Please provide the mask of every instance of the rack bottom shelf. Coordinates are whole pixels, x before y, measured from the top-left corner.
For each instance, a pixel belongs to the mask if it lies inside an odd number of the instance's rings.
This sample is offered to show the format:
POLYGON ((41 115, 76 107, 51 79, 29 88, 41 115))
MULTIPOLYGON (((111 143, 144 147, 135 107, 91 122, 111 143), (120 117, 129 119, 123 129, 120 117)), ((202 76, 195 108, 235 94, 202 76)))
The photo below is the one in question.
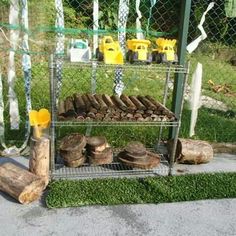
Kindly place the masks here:
POLYGON ((71 168, 67 167, 62 164, 56 164, 55 168, 52 172, 51 174, 53 179, 83 179, 102 178, 113 177, 111 178, 122 177, 135 177, 160 176, 164 176, 168 175, 169 171, 169 166, 168 162, 162 154, 161 157, 161 161, 159 166, 153 169, 146 170, 142 169, 134 168, 129 167, 119 162, 117 162, 109 164, 97 166, 91 166, 87 164, 86 164, 78 168, 71 168))

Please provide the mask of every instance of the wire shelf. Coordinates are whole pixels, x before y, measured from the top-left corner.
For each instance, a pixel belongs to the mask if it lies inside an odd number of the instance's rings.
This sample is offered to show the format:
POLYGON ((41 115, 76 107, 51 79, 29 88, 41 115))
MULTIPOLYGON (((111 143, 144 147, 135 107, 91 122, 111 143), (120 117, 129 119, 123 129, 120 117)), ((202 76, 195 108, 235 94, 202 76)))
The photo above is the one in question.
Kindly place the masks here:
POLYGON ((107 64, 102 63, 104 62, 95 61, 97 60, 86 62, 70 62, 66 60, 64 60, 64 66, 67 67, 75 67, 80 69, 91 68, 95 69, 94 68, 106 70, 113 70, 117 68, 119 68, 127 70, 137 70, 140 72, 150 72, 148 71, 157 72, 161 72, 178 73, 187 73, 187 69, 184 67, 180 65, 174 64, 151 64, 149 65, 141 63, 131 64, 127 63, 119 65, 107 64))
POLYGON ((166 122, 162 121, 158 122, 156 121, 148 122, 142 121, 138 122, 130 121, 119 121, 121 122, 115 121, 107 121, 109 122, 101 121, 92 121, 88 122, 84 121, 83 122, 75 121, 57 121, 52 123, 56 126, 137 126, 141 127, 146 126, 167 127, 177 127, 179 122, 175 121, 170 121, 166 122))
POLYGON ((133 168, 125 165, 122 163, 118 162, 114 162, 114 163, 96 166, 92 166, 88 164, 84 164, 83 166, 76 168, 72 168, 66 167, 62 164, 56 164, 54 169, 51 174, 53 179, 83 179, 102 178, 113 177, 111 178, 122 177, 134 177, 159 176, 165 176, 169 174, 169 166, 168 162, 163 155, 159 155, 161 156, 161 161, 158 167, 151 169, 146 170, 144 169, 133 168))

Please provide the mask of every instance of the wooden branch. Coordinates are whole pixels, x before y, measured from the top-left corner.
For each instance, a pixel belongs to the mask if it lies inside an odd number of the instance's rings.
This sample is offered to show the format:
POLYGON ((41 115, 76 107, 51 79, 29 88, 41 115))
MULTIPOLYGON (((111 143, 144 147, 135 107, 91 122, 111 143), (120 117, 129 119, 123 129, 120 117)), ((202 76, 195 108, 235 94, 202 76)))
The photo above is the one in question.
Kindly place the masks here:
POLYGON ((136 96, 129 96, 129 97, 131 100, 135 105, 138 110, 146 110, 146 107, 138 100, 136 96))
POLYGON ((79 94, 75 94, 73 95, 74 99, 75 109, 78 114, 82 112, 86 111, 86 106, 83 100, 81 95, 79 94))
POLYGON ((112 95, 112 97, 111 97, 113 102, 115 103, 113 104, 116 104, 118 108, 119 108, 124 111, 128 110, 127 109, 127 107, 120 98, 120 97, 116 95, 112 95))
POLYGON ((94 96, 99 104, 100 106, 100 111, 103 112, 107 111, 108 109, 108 108, 107 104, 103 101, 102 96, 102 95, 95 94, 94 96))
POLYGON ((64 116, 66 111, 65 110, 65 106, 64 101, 60 100, 62 101, 59 101, 58 108, 58 116, 64 116))
POLYGON ((88 112, 92 106, 92 105, 90 101, 86 95, 84 94, 82 95, 81 95, 83 100, 86 107, 86 111, 88 112))
POLYGON ((97 101, 95 97, 91 94, 86 94, 86 95, 90 101, 93 107, 97 109, 98 111, 100 109, 100 105, 97 101))
POLYGON ((135 105, 128 96, 127 96, 123 94, 120 96, 121 99, 127 107, 127 111, 129 112, 133 112, 138 109, 136 107, 135 105))
POLYGON ((157 110, 155 110, 154 114, 159 114, 166 115, 169 117, 167 118, 175 117, 174 113, 170 111, 167 107, 164 106, 160 103, 151 97, 152 96, 147 95, 146 98, 150 101, 156 106, 157 110))
POLYGON ((155 110, 156 108, 156 106, 150 101, 145 97, 143 96, 138 96, 137 98, 145 105, 147 109, 151 110, 155 110))
POLYGON ((102 97, 104 101, 109 108, 115 108, 116 107, 112 100, 111 100, 110 96, 109 96, 105 94, 103 94, 102 97))
POLYGON ((65 104, 65 116, 68 117, 75 117, 76 115, 75 108, 74 110, 73 98, 71 97, 67 97, 64 104, 65 104))

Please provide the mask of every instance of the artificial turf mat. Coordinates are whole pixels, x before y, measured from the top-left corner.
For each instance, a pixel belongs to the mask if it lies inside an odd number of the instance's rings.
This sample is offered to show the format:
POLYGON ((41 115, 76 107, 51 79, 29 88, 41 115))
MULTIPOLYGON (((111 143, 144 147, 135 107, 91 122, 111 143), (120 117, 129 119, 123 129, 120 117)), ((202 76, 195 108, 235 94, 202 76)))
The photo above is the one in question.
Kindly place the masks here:
POLYGON ((214 174, 205 174, 189 175, 160 177, 151 177, 136 179, 129 179, 125 178, 119 179, 104 179, 82 180, 60 180, 51 182, 49 186, 49 191, 46 199, 46 203, 49 208, 73 207, 91 205, 105 205, 128 204, 155 203, 189 201, 207 199, 236 198, 236 173, 216 173, 214 174))

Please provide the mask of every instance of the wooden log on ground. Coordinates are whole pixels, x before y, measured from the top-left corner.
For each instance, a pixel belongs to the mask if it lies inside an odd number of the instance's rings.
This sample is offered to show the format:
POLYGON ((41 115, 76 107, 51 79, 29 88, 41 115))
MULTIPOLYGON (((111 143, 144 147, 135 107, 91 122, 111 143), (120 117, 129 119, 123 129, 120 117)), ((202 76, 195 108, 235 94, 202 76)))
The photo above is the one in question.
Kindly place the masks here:
POLYGON ((0 190, 5 192, 23 204, 27 204, 40 198, 41 195, 45 187, 45 182, 41 177, 37 176, 30 172, 15 165, 11 163, 6 163, 0 166, 0 190))
POLYGON ((103 94, 102 97, 104 101, 108 107, 109 108, 115 108, 116 107, 112 100, 111 100, 110 96, 109 96, 105 94, 103 94))
MULTIPOLYGON (((177 144, 175 159, 178 163, 189 164, 197 164, 206 163, 212 160, 213 158, 213 149, 211 145, 208 142, 199 140, 185 139, 178 139, 177 144)), ((172 151, 173 144, 173 140, 169 140, 167 147, 170 154, 172 151)))
POLYGON ((58 106, 58 116, 64 116, 66 111, 65 110, 65 106, 64 101, 60 100, 58 106))
POLYGON ((95 94, 94 96, 99 104, 100 106, 100 110, 101 112, 105 112, 109 109, 108 108, 107 104, 103 101, 102 96, 102 95, 95 94))
POLYGON ((127 96, 123 94, 120 96, 120 98, 124 103, 127 107, 127 111, 129 112, 133 112, 138 109, 136 107, 135 105, 128 96, 127 96))
POLYGON ((86 111, 86 106, 83 100, 81 95, 79 94, 75 94, 73 95, 74 99, 74 103, 75 109, 78 114, 86 111))
POLYGON ((137 97, 140 101, 141 102, 146 106, 146 109, 151 110, 155 110, 156 108, 156 106, 149 100, 145 97, 143 96, 139 96, 137 97))
POLYGON ((32 137, 30 141, 30 154, 29 167, 29 171, 33 173, 38 176, 42 177, 45 181, 46 186, 47 185, 49 181, 49 168, 50 148, 50 142, 49 138, 43 137, 39 139, 36 139, 32 137))
POLYGON ((76 114, 74 106, 73 99, 72 97, 67 97, 65 101, 65 116, 68 117, 76 117, 76 114))
POLYGON ((145 108, 144 104, 141 103, 137 98, 138 97, 133 96, 129 96, 129 97, 131 100, 135 105, 138 110, 146 110, 146 106, 145 108))
POLYGON ((96 108, 98 111, 100 109, 100 105, 97 101, 95 97, 91 94, 86 94, 86 95, 94 108, 96 108))
POLYGON ((128 110, 127 109, 127 107, 119 97, 120 96, 114 95, 111 96, 111 97, 114 104, 119 108, 124 111, 128 110))

